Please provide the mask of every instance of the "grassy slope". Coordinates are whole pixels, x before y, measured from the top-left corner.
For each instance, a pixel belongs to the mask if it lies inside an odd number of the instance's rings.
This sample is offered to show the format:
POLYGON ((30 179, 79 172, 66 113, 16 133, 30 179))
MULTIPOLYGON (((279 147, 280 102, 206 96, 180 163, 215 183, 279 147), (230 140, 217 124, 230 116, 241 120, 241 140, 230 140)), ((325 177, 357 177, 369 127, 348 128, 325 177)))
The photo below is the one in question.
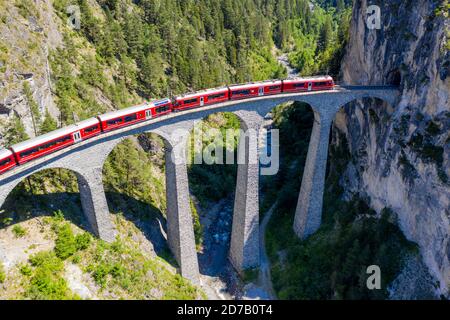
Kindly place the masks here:
POLYGON ((62 211, 57 211, 51 216, 47 216, 20 223, 2 230, 1 237, 12 232, 18 225, 23 225, 24 234, 14 236, 23 242, 29 237, 39 241, 32 244, 24 251, 29 253, 28 258, 6 271, 2 271, 3 289, 0 294, 0 299, 80 299, 80 293, 71 289, 68 278, 74 276, 72 271, 68 271, 69 266, 75 265, 77 269, 81 270, 82 277, 79 281, 89 289, 91 295, 83 298, 110 299, 189 299, 204 298, 204 294, 173 272, 173 268, 160 258, 151 257, 142 247, 145 240, 140 231, 121 215, 116 216, 115 221, 119 231, 119 236, 114 243, 108 244, 83 231, 70 220, 65 219, 62 211), (51 245, 41 252, 40 246, 44 239, 49 240, 51 245), (39 231, 33 233, 33 224, 39 226, 39 231))

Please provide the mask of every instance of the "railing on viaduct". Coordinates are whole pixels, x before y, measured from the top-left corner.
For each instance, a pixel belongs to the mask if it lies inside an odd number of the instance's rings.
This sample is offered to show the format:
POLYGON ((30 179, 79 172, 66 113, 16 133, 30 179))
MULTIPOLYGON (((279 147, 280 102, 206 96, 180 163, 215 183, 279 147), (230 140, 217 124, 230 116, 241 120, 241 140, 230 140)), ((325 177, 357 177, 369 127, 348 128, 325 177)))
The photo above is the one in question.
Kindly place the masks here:
MULTIPOLYGON (((340 108, 354 100, 365 98, 378 98, 395 107, 399 94, 397 88, 384 86, 380 87, 341 87, 331 91, 308 92, 259 97, 240 101, 231 101, 211 106, 171 114, 98 136, 19 167, 0 176, 0 208, 12 190, 25 178, 41 170, 55 168, 63 168, 76 172, 83 211, 87 218, 94 233, 105 241, 114 241, 116 233, 110 215, 102 181, 102 170, 107 157, 117 144, 132 135, 148 132, 152 132, 161 136, 165 142, 166 172, 167 225, 168 244, 178 262, 181 274, 195 283, 199 282, 199 271, 189 199, 188 179, 185 148, 186 144, 178 143, 172 134, 178 129, 191 130, 197 122, 216 112, 232 112, 241 120, 242 130, 253 129, 258 131, 263 122, 263 117, 276 106, 286 102, 297 101, 308 103, 312 107, 315 118, 296 210, 293 229, 300 238, 308 237, 319 228, 321 221, 325 175, 328 152, 329 135, 333 119, 340 108)), ((245 154, 246 163, 238 165, 232 231, 229 257, 234 267, 239 271, 259 266, 259 248, 258 237, 259 215, 259 165, 248 159, 258 159, 258 143, 249 143, 248 138, 240 139, 240 144, 246 143, 245 154)))

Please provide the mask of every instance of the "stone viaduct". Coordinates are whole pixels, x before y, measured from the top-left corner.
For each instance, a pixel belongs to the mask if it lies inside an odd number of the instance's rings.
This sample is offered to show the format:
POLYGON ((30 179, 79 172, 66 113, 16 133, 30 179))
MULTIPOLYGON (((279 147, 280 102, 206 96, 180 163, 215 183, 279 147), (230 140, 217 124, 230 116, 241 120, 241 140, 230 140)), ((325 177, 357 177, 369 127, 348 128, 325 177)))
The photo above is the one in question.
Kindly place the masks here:
MULTIPOLYGON (((299 237, 304 238, 313 233, 319 228, 321 221, 325 175, 330 131, 333 119, 340 108, 354 100, 365 98, 378 98, 395 107, 399 93, 396 88, 388 87, 338 87, 332 91, 308 92, 261 97, 239 101, 231 101, 211 106, 171 114, 98 136, 19 167, 1 176, 0 185, 0 208, 12 190, 25 178, 44 169, 61 168, 73 171, 77 176, 83 212, 86 216, 93 233, 102 239, 110 242, 115 239, 115 230, 109 211, 102 180, 102 171, 106 159, 115 146, 128 137, 146 132, 152 132, 161 136, 165 143, 166 170, 167 232, 168 243, 179 265, 181 275, 195 283, 199 282, 199 271, 189 199, 188 177, 185 153, 182 149, 187 145, 175 140, 173 133, 179 129, 191 130, 197 122, 214 113, 221 112, 233 112, 240 120, 243 131, 250 128, 258 130, 262 124, 264 116, 276 106, 285 102, 298 101, 307 103, 312 107, 315 118, 295 216, 293 228, 299 237)), ((258 151, 257 144, 249 142, 248 137, 239 141, 246 144, 245 153, 246 164, 238 164, 232 231, 229 256, 232 264, 238 271, 259 266, 259 248, 258 237, 259 215, 259 166, 248 159, 258 159, 258 151)))

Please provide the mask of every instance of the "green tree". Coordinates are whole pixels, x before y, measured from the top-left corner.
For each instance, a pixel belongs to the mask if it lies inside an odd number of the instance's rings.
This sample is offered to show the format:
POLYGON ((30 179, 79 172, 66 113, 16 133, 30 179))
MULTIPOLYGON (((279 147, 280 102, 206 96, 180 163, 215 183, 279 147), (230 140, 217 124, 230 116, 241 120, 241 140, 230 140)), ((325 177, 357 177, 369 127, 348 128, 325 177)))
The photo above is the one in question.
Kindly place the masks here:
POLYGON ((336 9, 338 13, 342 13, 345 9, 345 1, 343 0, 337 0, 337 2, 336 9))
POLYGON ((38 129, 40 122, 40 114, 38 105, 34 99, 32 93, 31 88, 28 82, 26 80, 23 84, 23 90, 26 97, 29 109, 30 114, 32 119, 33 129, 36 137, 38 134, 38 129))
POLYGON ((23 124, 19 116, 15 115, 10 121, 5 131, 4 135, 5 143, 8 145, 12 145, 26 140, 30 138, 29 137, 26 132, 23 124))
POLYGON ((46 110, 44 121, 42 123, 40 127, 40 131, 42 135, 43 134, 53 131, 57 129, 57 123, 55 119, 51 116, 48 110, 46 110))
POLYGON ((333 30, 331 17, 330 16, 326 16, 324 23, 321 27, 320 32, 318 43, 318 50, 322 52, 326 50, 329 46, 332 40, 333 34, 333 30))

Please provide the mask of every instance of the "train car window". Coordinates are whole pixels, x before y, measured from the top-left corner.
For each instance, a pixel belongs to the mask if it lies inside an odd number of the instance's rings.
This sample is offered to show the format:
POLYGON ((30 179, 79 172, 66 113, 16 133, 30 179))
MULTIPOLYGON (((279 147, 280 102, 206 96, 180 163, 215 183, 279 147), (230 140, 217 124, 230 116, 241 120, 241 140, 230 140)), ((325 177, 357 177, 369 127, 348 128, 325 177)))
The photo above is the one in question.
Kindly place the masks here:
POLYGON ((117 119, 108 120, 107 123, 109 125, 114 125, 122 122, 122 119, 120 118, 115 118, 117 119))
POLYGON ((195 99, 191 99, 187 100, 184 101, 184 104, 189 104, 197 102, 198 100, 196 97, 195 99))
POLYGON ((169 109, 168 106, 162 106, 164 107, 160 107, 156 108, 156 112, 159 113, 161 113, 167 111, 169 109))
POLYGON ((63 143, 69 140, 71 140, 71 137, 70 136, 66 136, 64 137, 63 137, 57 140, 58 143, 63 143))
POLYGON ((137 119, 137 115, 135 114, 131 115, 125 117, 125 122, 129 122, 134 121, 137 119))
POLYGON ((98 130, 98 125, 94 125, 96 126, 92 126, 85 129, 84 130, 85 133, 90 133, 94 131, 98 130))
POLYGON ((237 91, 232 91, 232 94, 239 95, 247 95, 251 93, 251 91, 249 90, 235 90, 237 91))
POLYGON ((40 151, 46 150, 57 145, 64 143, 71 140, 72 139, 70 135, 67 135, 56 140, 40 145, 32 149, 27 150, 20 153, 21 158, 22 157, 26 157, 31 155, 40 151))
POLYGON ((5 159, 0 161, 0 167, 7 165, 11 163, 11 159, 9 158, 5 159))
POLYGON ((304 83, 296 83, 292 86, 295 88, 304 87, 304 83))
POLYGON ((51 143, 52 145, 59 144, 66 142, 72 139, 70 135, 69 136, 65 136, 56 140, 51 143))
POLYGON ((36 148, 32 148, 34 149, 30 149, 25 151, 20 154, 21 157, 26 157, 38 152, 39 150, 36 148))
POLYGON ((278 90, 282 87, 278 85, 276 86, 271 86, 270 85, 269 90, 278 90))
POLYGON ((326 86, 327 84, 327 82, 316 82, 315 85, 318 86, 326 86))
POLYGON ((223 98, 225 95, 225 93, 220 93, 222 94, 215 94, 208 96, 208 99, 214 99, 223 98))

